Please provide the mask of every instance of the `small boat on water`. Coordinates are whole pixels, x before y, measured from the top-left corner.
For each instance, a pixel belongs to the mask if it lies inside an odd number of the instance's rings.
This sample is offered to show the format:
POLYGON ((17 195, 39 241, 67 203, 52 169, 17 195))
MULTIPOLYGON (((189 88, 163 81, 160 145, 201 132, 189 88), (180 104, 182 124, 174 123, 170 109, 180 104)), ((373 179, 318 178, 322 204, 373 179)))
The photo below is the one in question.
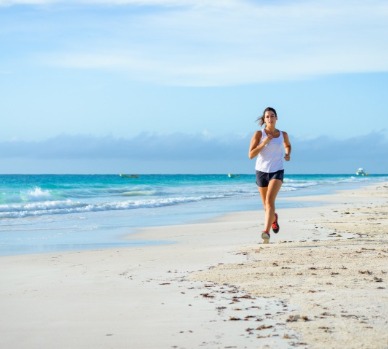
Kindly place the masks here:
POLYGON ((366 176, 368 175, 364 170, 363 168, 358 168, 356 172, 356 175, 361 176, 366 176))
POLYGON ((135 174, 119 174, 120 177, 125 178, 139 178, 139 175, 135 174))
POLYGON ((230 178, 236 178, 240 176, 237 174, 228 173, 227 176, 230 178))

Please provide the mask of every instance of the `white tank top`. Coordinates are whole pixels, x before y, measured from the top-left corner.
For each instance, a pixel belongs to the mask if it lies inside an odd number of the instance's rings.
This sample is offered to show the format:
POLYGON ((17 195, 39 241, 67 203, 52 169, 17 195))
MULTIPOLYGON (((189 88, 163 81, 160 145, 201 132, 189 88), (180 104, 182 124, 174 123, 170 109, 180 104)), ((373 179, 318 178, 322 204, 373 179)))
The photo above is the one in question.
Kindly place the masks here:
MULTIPOLYGON (((283 144, 284 142, 283 133, 281 130, 279 138, 273 138, 261 151, 257 156, 255 169, 258 171, 269 173, 275 172, 284 169, 283 162, 284 152, 284 148, 283 144)), ((264 129, 262 131, 262 136, 260 142, 261 144, 267 136, 267 135, 264 129)))

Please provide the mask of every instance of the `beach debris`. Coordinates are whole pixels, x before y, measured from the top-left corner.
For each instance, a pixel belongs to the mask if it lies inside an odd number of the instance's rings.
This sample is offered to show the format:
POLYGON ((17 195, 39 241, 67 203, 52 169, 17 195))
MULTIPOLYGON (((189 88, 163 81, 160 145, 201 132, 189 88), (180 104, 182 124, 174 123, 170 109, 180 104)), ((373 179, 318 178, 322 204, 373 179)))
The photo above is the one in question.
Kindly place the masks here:
POLYGON ((207 293, 206 293, 199 294, 205 298, 214 298, 215 296, 211 294, 207 293))
POLYGON ((193 331, 192 330, 188 330, 186 331, 182 330, 178 333, 182 334, 185 333, 193 333, 193 331))
POLYGON ((358 320, 359 318, 359 316, 350 314, 341 314, 341 317, 348 318, 353 318, 358 320))
POLYGON ((257 335, 258 340, 259 339, 266 338, 268 338, 272 336, 268 334, 269 335, 257 335))
POLYGON ((252 315, 249 315, 245 316, 244 320, 247 321, 251 319, 256 318, 256 316, 252 315))
POLYGON ((227 309, 227 307, 225 306, 220 306, 216 308, 217 310, 221 311, 227 309))
POLYGON ((255 299, 250 295, 246 294, 240 297, 236 297, 238 298, 245 299, 255 299))
POLYGON ((237 252, 236 255, 248 255, 248 252, 244 251, 240 251, 242 252, 237 252))
POLYGON ((321 326, 317 328, 324 330, 324 332, 328 333, 332 332, 330 327, 325 326, 321 326))
POLYGON ((305 321, 309 321, 311 320, 307 317, 309 316, 303 315, 290 315, 286 321, 286 322, 290 322, 305 321))
POLYGON ((264 325, 264 324, 256 328, 256 330, 263 330, 273 328, 273 326, 271 325, 264 325))

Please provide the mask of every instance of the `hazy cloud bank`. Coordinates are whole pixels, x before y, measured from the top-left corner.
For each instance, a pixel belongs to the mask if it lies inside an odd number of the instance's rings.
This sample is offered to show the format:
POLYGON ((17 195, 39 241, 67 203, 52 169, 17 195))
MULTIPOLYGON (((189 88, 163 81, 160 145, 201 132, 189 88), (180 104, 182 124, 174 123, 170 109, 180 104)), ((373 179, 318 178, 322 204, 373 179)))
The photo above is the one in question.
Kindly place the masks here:
POLYGON ((222 156, 230 160, 239 155, 243 148, 246 151, 247 143, 246 137, 215 138, 211 138, 205 135, 194 135, 179 133, 168 135, 164 135, 149 133, 142 133, 135 137, 127 139, 108 136, 102 137, 80 135, 76 136, 67 135, 63 135, 38 142, 17 141, 0 143, 0 150, 3 157, 8 157, 53 158, 60 158, 69 159, 74 158, 91 159, 99 158, 145 159, 150 161, 157 160, 175 160, 180 161, 188 159, 215 159, 220 156, 222 156))
MULTIPOLYGON (((64 135, 38 142, 20 142, 16 141, 0 142, 1 165, 0 172, 5 173, 20 172, 20 166, 24 159, 29 166, 58 163, 67 164, 60 171, 70 172, 109 173, 129 166, 138 172, 157 173, 213 173, 234 172, 249 173, 254 171, 254 162, 248 159, 247 154, 251 135, 241 136, 227 136, 220 138, 214 138, 199 134, 187 134, 179 133, 167 135, 145 133, 129 139, 108 137, 100 137, 80 135, 76 136, 64 135), (13 170, 12 165, 17 162, 19 167, 13 170)), ((292 139, 293 150, 292 161, 285 165, 289 173, 353 173, 357 167, 365 167, 370 173, 388 173, 388 141, 383 132, 374 132, 360 137, 340 140, 323 137, 309 140, 292 139)), ((26 169, 22 173, 48 171, 37 168, 33 170, 26 169)), ((55 168, 51 168, 51 172, 55 172, 55 168)))

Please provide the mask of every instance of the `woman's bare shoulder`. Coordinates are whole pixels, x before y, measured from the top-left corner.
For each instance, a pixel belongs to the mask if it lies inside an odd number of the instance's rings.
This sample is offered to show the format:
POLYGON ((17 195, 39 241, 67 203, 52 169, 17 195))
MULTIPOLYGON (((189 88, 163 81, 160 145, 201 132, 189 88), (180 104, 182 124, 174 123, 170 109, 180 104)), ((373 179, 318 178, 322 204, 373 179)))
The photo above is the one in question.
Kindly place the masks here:
POLYGON ((257 145, 260 141, 262 136, 262 132, 259 130, 260 131, 255 131, 255 132, 252 137, 251 140, 251 146, 253 146, 257 145))

